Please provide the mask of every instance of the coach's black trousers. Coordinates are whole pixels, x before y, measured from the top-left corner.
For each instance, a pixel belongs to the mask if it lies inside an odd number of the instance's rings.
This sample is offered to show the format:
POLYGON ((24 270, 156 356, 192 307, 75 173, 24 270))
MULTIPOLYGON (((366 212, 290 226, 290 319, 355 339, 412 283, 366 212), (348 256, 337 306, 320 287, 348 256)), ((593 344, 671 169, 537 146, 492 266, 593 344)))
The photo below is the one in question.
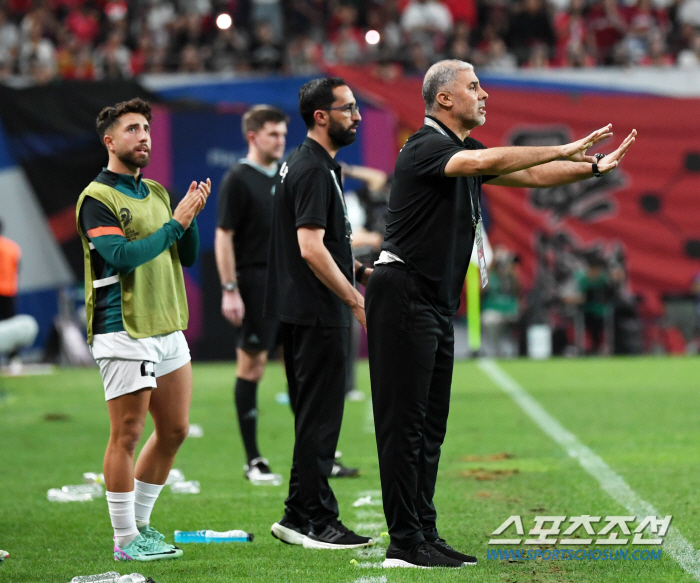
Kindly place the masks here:
POLYGON ((441 446, 445 435, 449 407, 454 355, 454 336, 451 318, 437 311, 428 299, 428 293, 419 277, 400 264, 377 267, 371 275, 366 292, 366 307, 369 359, 374 415, 384 510, 392 543, 404 549, 424 541, 437 539, 436 512, 433 502, 441 446))
POLYGON ((348 336, 348 328, 323 328, 281 323, 281 331, 291 407, 295 417, 295 441, 288 496, 285 502, 287 519, 300 526, 311 524, 316 531, 327 522, 338 517, 338 504, 328 481, 332 468, 343 416, 348 336))

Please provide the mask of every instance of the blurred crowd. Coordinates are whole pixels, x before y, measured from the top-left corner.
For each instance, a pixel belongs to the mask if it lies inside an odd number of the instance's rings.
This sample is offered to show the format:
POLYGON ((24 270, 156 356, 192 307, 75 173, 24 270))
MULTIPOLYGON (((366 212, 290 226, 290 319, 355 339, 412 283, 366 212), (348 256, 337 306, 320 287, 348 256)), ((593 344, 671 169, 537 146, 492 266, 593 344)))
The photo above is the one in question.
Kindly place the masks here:
POLYGON ((17 75, 41 83, 59 79, 94 79, 134 77, 144 73, 207 72, 315 74, 326 64, 376 63, 384 75, 420 74, 440 58, 459 58, 490 69, 651 65, 656 66, 700 67, 700 0, 130 0, 0 0, 0 80, 17 75))

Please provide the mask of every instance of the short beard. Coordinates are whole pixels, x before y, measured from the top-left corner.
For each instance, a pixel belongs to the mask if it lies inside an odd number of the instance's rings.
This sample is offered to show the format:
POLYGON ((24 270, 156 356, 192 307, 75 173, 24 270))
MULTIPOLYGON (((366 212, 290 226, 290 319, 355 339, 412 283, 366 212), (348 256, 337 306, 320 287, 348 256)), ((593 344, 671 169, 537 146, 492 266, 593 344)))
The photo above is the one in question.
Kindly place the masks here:
POLYGON ((134 152, 132 151, 121 153, 116 153, 117 158, 126 166, 130 168, 143 168, 149 165, 150 159, 150 151, 144 160, 143 158, 138 160, 134 157, 134 152))
POLYGON ((356 129, 358 124, 354 123, 352 127, 345 130, 341 124, 331 119, 328 129, 328 135, 333 145, 339 148, 352 144, 356 139, 357 133, 350 130, 356 129))

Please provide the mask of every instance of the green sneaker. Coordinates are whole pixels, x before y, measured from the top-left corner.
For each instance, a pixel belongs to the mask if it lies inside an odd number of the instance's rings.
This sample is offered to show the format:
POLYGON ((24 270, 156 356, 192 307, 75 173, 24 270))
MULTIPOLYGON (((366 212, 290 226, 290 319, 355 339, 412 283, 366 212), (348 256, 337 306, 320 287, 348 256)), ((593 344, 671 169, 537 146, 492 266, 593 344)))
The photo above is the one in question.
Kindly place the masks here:
POLYGON ((171 548, 178 549, 175 545, 172 545, 164 541, 165 537, 164 535, 149 525, 147 525, 144 527, 139 529, 140 535, 146 539, 155 541, 160 543, 164 546, 171 547, 171 548))
POLYGON ((183 554, 182 550, 174 548, 169 545, 166 546, 161 542, 145 538, 140 535, 122 550, 114 544, 114 557, 115 561, 128 561, 133 560, 146 562, 158 560, 179 558, 183 554))

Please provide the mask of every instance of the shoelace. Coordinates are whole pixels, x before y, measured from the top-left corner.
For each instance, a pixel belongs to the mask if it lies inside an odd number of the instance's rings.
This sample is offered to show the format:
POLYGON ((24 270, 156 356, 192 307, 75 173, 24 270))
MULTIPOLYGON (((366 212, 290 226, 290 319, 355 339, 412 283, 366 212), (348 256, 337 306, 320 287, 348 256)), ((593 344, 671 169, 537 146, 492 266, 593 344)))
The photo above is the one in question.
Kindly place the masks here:
POLYGON ((147 526, 142 533, 142 535, 148 535, 143 537, 153 539, 160 541, 164 541, 165 536, 155 529, 149 526, 147 526))

